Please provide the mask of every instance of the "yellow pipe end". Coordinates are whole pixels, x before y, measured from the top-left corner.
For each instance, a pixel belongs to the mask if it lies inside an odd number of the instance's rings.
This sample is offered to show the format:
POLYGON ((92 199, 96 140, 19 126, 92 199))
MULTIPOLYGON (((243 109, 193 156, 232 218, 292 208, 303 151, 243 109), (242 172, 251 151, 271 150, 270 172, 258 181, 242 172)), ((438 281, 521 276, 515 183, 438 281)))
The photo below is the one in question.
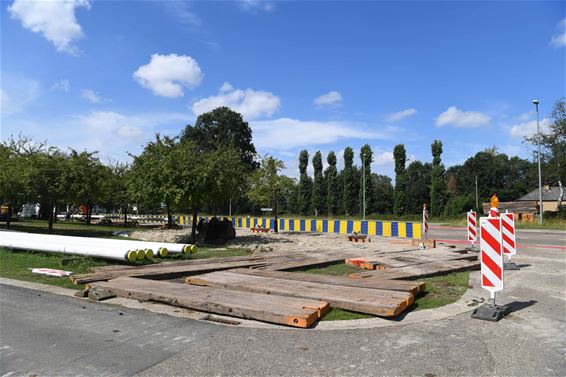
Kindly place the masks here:
POLYGON ((158 251, 160 257, 164 258, 164 257, 168 256, 168 249, 164 247, 161 247, 158 251))
POLYGON ((127 252, 127 260, 131 262, 134 262, 137 258, 137 252, 135 250, 131 250, 127 252))
POLYGON ((137 259, 140 260, 140 261, 145 259, 145 251, 143 249, 139 249, 138 251, 137 249, 137 259))
POLYGON ((192 253, 196 253, 198 250, 198 246, 193 244, 193 245, 190 246, 190 252, 192 253))
POLYGON ((148 248, 149 249, 145 249, 145 258, 149 260, 153 260, 154 257, 153 250, 148 248))
POLYGON ((190 245, 184 245, 182 249, 183 254, 187 254, 191 252, 190 247, 190 245))

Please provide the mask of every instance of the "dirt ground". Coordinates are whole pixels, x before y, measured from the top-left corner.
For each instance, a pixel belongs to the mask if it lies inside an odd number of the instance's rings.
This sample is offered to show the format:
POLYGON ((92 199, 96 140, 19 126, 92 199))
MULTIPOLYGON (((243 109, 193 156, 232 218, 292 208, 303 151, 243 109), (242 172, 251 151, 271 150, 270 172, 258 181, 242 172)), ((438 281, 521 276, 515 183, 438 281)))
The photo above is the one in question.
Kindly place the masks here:
MULTIPOLYGON (((412 246, 410 240, 376 237, 369 237, 370 242, 350 242, 345 234, 313 233, 288 232, 272 233, 253 233, 249 229, 237 228, 236 233, 236 238, 221 247, 232 248, 249 248, 254 254, 263 253, 315 252, 320 253, 336 251, 350 251, 359 250, 361 254, 376 252, 398 251, 405 250, 413 250, 417 248, 412 246)), ((167 230, 153 229, 155 230, 135 231, 130 236, 134 238, 150 241, 175 242, 187 242, 190 234, 190 229, 167 230)))

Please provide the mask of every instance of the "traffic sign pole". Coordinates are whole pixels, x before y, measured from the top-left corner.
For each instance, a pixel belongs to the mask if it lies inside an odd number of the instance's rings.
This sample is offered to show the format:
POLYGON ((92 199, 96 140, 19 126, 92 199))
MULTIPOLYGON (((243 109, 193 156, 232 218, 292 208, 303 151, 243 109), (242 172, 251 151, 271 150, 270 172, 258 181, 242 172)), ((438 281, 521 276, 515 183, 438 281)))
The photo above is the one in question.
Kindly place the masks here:
POLYGON ((495 201, 492 197, 492 208, 490 209, 489 216, 480 218, 479 224, 480 232, 480 250, 481 272, 481 287, 490 292, 490 303, 483 305, 472 312, 472 318, 493 321, 497 321, 504 317, 509 311, 509 307, 496 305, 496 293, 504 289, 504 253, 502 225, 502 220, 497 209, 497 200, 495 196, 495 201))
POLYGON ((476 213, 472 210, 470 210, 467 214, 467 239, 471 244, 471 248, 474 249, 474 244, 477 240, 477 232, 476 213))
POLYGON ((501 215, 502 223, 502 231, 503 251, 505 256, 506 254, 508 261, 504 263, 504 270, 520 270, 519 266, 515 263, 511 262, 511 258, 515 255, 517 251, 516 244, 515 229, 514 214, 507 211, 501 215))

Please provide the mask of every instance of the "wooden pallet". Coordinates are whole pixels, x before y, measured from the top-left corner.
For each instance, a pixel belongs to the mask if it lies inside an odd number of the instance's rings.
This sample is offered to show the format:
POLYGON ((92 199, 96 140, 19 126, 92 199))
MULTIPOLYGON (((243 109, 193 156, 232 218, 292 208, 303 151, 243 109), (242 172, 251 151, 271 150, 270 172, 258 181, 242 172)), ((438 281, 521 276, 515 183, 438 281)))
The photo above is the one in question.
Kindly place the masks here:
POLYGON ((249 231, 258 233, 262 232, 267 233, 270 231, 270 228, 254 227, 253 227, 249 229, 251 230, 249 231))
POLYGON ((329 302, 331 306, 352 311, 387 317, 393 317, 399 315, 414 302, 414 295, 410 293, 389 290, 362 288, 292 280, 277 279, 260 276, 238 274, 227 271, 220 271, 202 275, 192 276, 185 278, 188 284, 231 289, 230 290, 295 297, 318 300, 329 302))
POLYGON ((143 301, 160 302, 176 306, 207 312, 242 318, 246 318, 296 327, 306 328, 311 326, 330 309, 329 303, 319 301, 254 293, 230 291, 223 289, 195 286, 183 284, 127 277, 109 280, 108 282, 98 282, 90 284, 90 288, 99 288, 107 290, 119 297, 131 298, 143 301))
POLYGON ((358 241, 365 242, 367 238, 368 242, 369 242, 372 240, 366 237, 368 236, 364 235, 348 235, 347 238, 349 241, 358 242, 358 241))
POLYGON ((251 269, 240 268, 228 270, 233 273, 282 279, 289 280, 311 282, 325 284, 346 286, 373 289, 390 290, 405 292, 416 294, 424 290, 426 286, 424 282, 414 281, 391 280, 377 279, 360 279, 350 278, 346 276, 338 276, 292 272, 274 271, 251 269))

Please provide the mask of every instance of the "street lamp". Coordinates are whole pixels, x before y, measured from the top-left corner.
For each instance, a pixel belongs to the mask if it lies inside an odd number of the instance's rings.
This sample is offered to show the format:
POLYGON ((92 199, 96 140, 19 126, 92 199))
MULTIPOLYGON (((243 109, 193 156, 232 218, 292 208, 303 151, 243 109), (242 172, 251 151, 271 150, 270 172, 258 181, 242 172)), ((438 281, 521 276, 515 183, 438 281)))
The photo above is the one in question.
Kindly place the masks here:
POLYGON ((366 212, 366 192, 365 173, 365 159, 366 155, 364 152, 362 155, 362 165, 363 187, 363 220, 365 220, 366 212))
POLYGON ((543 209, 542 190, 542 186, 541 163, 541 156, 540 147, 541 139, 539 121, 539 101, 535 99, 531 102, 536 106, 537 122, 537 140, 538 150, 537 154, 538 164, 538 169, 539 191, 539 221, 542 226, 543 223, 543 209))

